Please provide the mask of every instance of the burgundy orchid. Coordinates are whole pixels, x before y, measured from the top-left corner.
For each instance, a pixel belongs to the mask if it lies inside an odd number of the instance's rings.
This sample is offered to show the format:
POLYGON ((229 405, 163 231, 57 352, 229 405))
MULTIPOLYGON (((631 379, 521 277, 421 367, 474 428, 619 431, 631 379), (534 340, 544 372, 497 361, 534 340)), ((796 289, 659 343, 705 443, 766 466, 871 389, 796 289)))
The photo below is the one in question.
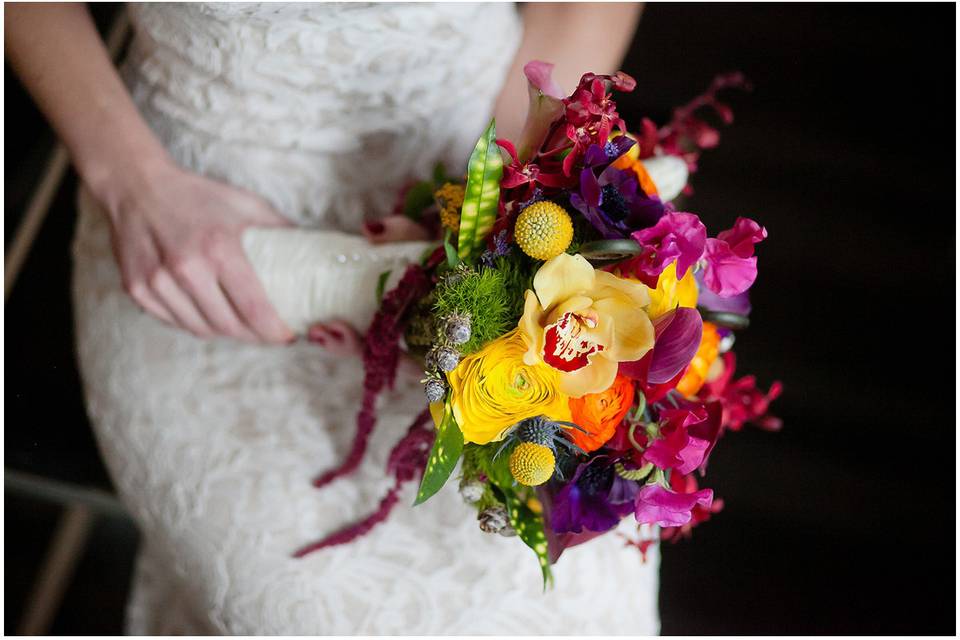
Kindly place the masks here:
POLYGON ((543 171, 540 166, 532 162, 522 162, 513 143, 506 139, 496 139, 497 144, 510 156, 510 163, 504 165, 503 176, 500 184, 502 189, 513 189, 521 187, 527 187, 523 199, 529 198, 535 188, 539 186, 556 189, 570 186, 570 179, 559 173, 554 173, 543 171))
POLYGON ((573 94, 562 100, 564 117, 559 128, 555 124, 551 133, 547 135, 543 156, 550 157, 570 149, 562 162, 562 174, 569 177, 574 173, 573 169, 582 158, 591 144, 605 145, 614 127, 626 132, 626 126, 616 109, 616 105, 607 89, 608 84, 614 89, 626 92, 633 91, 637 82, 630 76, 622 72, 611 75, 585 74, 573 94))
POLYGON ((782 384, 776 380, 766 393, 757 388, 755 376, 749 375, 733 382, 733 377, 736 367, 736 360, 734 352, 728 352, 723 355, 724 370, 722 374, 716 379, 704 384, 699 396, 708 401, 718 401, 723 407, 722 426, 738 432, 748 422, 768 431, 777 431, 782 428, 782 420, 768 414, 769 404, 782 394, 782 384))

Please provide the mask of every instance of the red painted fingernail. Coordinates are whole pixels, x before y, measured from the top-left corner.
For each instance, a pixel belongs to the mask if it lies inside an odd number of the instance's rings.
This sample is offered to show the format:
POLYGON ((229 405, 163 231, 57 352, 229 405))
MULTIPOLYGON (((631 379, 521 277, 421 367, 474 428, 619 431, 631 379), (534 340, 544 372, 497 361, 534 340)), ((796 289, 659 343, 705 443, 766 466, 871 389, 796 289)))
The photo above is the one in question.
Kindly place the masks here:
POLYGON ((384 224, 377 221, 365 222, 364 225, 368 232, 374 235, 378 235, 384 232, 385 228, 384 224))
POLYGON ((343 334, 338 330, 331 328, 327 328, 328 332, 334 336, 337 340, 343 340, 344 338, 343 334))

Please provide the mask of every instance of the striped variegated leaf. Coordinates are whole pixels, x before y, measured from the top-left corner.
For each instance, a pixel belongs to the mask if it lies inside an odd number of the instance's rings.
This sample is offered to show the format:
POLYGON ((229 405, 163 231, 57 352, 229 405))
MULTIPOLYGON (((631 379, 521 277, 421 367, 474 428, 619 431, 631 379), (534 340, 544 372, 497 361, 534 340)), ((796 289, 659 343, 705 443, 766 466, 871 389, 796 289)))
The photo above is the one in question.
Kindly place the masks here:
POLYGON ((503 161, 498 147, 495 141, 496 136, 495 121, 492 121, 478 141, 469 161, 464 201, 462 206, 458 242, 458 256, 465 261, 469 261, 481 252, 484 243, 493 226, 497 214, 503 165, 503 161))
POLYGON ((504 494, 511 525, 524 543, 535 552, 542 573, 544 590, 548 589, 552 584, 553 579, 550 564, 547 539, 545 534, 543 518, 518 499, 516 495, 505 490, 504 494))
POLYGON ((439 425, 433 446, 428 459, 414 505, 418 505, 424 502, 435 494, 442 488, 453 471, 463 451, 464 443, 462 432, 453 416, 449 402, 445 402, 444 413, 439 425))

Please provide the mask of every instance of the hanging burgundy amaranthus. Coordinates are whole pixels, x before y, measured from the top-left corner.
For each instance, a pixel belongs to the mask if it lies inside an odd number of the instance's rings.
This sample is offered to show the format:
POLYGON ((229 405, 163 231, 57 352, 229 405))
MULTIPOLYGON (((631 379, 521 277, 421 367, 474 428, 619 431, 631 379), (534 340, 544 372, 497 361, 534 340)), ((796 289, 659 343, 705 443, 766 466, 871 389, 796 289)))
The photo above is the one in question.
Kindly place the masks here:
POLYGON ((394 384, 400 356, 399 340, 403 332, 403 322, 412 305, 430 290, 430 279, 423 268, 416 264, 409 266, 395 289, 386 295, 366 334, 363 355, 363 362, 365 374, 361 408, 357 417, 357 431, 350 453, 341 465, 324 473, 315 479, 313 485, 319 488, 354 471, 362 460, 370 436, 376 424, 376 399, 384 389, 394 384))

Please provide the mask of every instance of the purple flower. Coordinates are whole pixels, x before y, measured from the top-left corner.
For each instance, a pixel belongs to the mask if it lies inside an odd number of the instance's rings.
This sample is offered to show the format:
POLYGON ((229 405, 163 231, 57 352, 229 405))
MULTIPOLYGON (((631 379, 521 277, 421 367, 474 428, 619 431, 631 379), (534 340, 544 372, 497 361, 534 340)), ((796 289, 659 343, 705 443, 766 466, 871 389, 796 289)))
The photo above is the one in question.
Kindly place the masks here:
POLYGON ((511 245, 507 240, 507 230, 503 229, 493 237, 494 245, 493 250, 488 249, 483 252, 480 259, 482 264, 487 267, 493 268, 495 265, 495 258, 509 255, 512 249, 511 245))
POLYGON ((702 256, 707 243, 706 228, 695 214, 680 212, 670 212, 662 216, 654 226, 632 233, 631 237, 641 245, 642 250, 638 262, 639 270, 654 279, 672 262, 676 260, 677 279, 683 278, 689 268, 695 264, 702 256))
POLYGON ((628 237, 633 230, 651 225, 657 222, 666 210, 658 196, 647 196, 640 187, 636 175, 631 171, 617 169, 610 165, 635 143, 622 135, 603 146, 594 144, 589 147, 584 156, 584 169, 580 172, 580 191, 571 193, 570 201, 606 239, 628 237))
POLYGON ((632 510, 637 492, 637 483, 625 480, 616 475, 606 456, 600 456, 578 466, 574 475, 566 485, 553 497, 550 521, 552 530, 557 533, 581 533, 584 529, 595 532, 603 532, 615 527, 624 516, 632 510))
POLYGON ((745 292, 755 281, 757 274, 757 259, 754 255, 754 245, 767 237, 767 230, 754 221, 743 217, 738 217, 732 229, 722 232, 714 239, 707 240, 703 256, 706 264, 703 276, 703 281, 707 288, 721 297, 730 297, 745 292))
POLYGON ((646 523, 653 524, 663 527, 672 527, 686 525, 691 519, 691 511, 697 505, 709 508, 713 501, 713 490, 705 489, 691 493, 675 493, 658 485, 646 485, 638 492, 635 505, 635 515, 638 522, 642 524, 646 523))

